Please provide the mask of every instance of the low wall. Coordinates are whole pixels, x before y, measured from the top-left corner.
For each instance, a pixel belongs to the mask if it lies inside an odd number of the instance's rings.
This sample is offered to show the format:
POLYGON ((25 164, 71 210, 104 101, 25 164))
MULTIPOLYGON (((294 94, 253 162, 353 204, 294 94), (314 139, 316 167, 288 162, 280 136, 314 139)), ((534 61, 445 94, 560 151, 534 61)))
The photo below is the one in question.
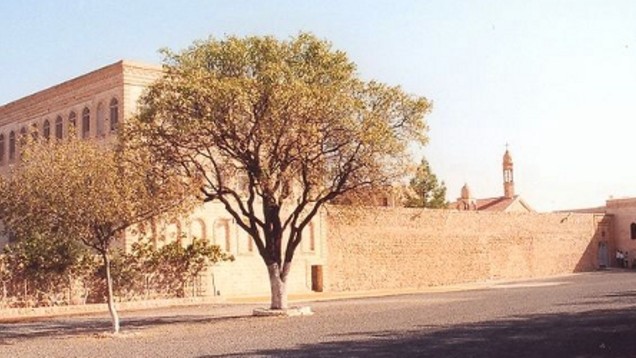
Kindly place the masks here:
POLYGON ((606 222, 610 218, 593 214, 553 213, 547 214, 527 213, 467 212, 463 211, 390 208, 351 209, 344 207, 330 207, 326 216, 328 230, 327 241, 327 266, 325 272, 325 288, 331 291, 347 291, 402 288, 413 288, 500 279, 529 278, 592 270, 598 268, 599 240, 603 240, 611 253, 611 235, 598 235, 599 222, 606 222))

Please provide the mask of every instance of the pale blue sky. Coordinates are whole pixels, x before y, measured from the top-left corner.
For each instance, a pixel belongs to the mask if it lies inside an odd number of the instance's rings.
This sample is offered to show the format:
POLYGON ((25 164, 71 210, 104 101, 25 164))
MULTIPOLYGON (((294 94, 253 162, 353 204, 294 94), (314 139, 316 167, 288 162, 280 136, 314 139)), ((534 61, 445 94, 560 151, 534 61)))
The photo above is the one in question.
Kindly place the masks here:
POLYGON ((332 42, 336 48, 346 51, 363 77, 401 86, 410 93, 425 96, 435 103, 429 119, 431 141, 422 153, 428 158, 438 176, 447 183, 449 200, 455 199, 466 181, 476 197, 502 196, 501 162, 507 141, 514 159, 517 192, 538 210, 547 210, 602 205, 608 197, 636 196, 636 119, 636 1, 557 1, 479 1, 201 1, 96 1, 49 1, 24 0, 0 2, 0 105, 121 59, 160 63, 159 48, 179 49, 208 36, 271 34, 284 39, 306 30, 332 42))

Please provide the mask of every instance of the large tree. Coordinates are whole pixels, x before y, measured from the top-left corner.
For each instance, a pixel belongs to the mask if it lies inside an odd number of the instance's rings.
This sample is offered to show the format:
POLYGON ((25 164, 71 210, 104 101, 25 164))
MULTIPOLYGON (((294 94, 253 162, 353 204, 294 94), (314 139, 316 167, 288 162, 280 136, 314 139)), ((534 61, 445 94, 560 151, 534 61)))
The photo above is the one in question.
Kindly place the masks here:
POLYGON ((411 179, 409 183, 409 190, 407 194, 405 206, 410 207, 439 208, 447 208, 446 193, 446 187, 444 182, 438 182, 437 176, 433 173, 429 163, 424 157, 416 170, 415 174, 411 179))
POLYGON ((308 34, 301 34, 287 41, 280 41, 272 37, 232 37, 195 42, 191 47, 179 52, 164 51, 164 77, 153 85, 142 98, 138 117, 129 124, 127 136, 145 143, 156 156, 155 160, 182 170, 186 176, 198 181, 204 201, 220 201, 236 222, 253 240, 268 269, 272 297, 271 309, 287 309, 286 284, 295 251, 303 237, 303 231, 325 203, 351 190, 379 185, 383 186, 402 176, 409 161, 407 146, 413 141, 424 145, 427 138, 424 116, 430 108, 426 98, 407 95, 401 88, 359 79, 355 66, 342 51, 334 50, 329 43, 308 34))
POLYGON ((9 232, 19 240, 27 240, 35 235, 66 238, 79 241, 96 251, 101 257, 106 276, 108 306, 115 332, 119 331, 119 319, 114 303, 111 270, 111 247, 116 240, 123 237, 127 230, 137 225, 162 216, 179 213, 187 209, 189 187, 176 176, 154 175, 156 168, 140 148, 134 150, 122 145, 113 145, 71 138, 64 141, 44 141, 27 143, 22 152, 20 160, 7 179, 0 179, 0 196, 3 200, 0 210, 0 218, 9 232))

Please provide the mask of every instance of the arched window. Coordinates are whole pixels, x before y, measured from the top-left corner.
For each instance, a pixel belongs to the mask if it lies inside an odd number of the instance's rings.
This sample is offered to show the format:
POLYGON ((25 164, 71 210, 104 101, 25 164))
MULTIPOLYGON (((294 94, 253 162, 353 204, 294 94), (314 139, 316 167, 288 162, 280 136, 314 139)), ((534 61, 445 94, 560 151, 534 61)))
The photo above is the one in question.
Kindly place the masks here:
POLYGON ((250 235, 246 235, 247 241, 247 249, 250 253, 254 251, 254 243, 252 237, 250 235))
POLYGON ((214 229, 215 243, 228 252, 231 250, 231 246, 230 227, 228 219, 218 219, 215 223, 214 229))
POLYGON ((31 135, 33 140, 35 141, 38 139, 39 135, 39 131, 37 123, 33 123, 31 127, 31 135))
POLYGON ((84 108, 82 112, 82 138, 88 138, 90 134, 90 111, 88 108, 84 108))
POLYGON ((55 137, 60 140, 63 139, 63 120, 61 116, 58 116, 55 121, 55 137))
POLYGON ((28 134, 26 127, 22 127, 20 131, 19 141, 19 145, 22 147, 23 146, 26 144, 27 136, 27 132, 28 134))
POLYGON ((15 160, 16 150, 16 136, 14 131, 11 131, 9 135, 9 159, 10 161, 15 160))
POLYGON ((110 103, 110 130, 112 131, 116 131, 118 127, 119 121, 118 100, 115 98, 113 98, 110 103))
POLYGON ((43 124, 43 137, 47 140, 51 139, 50 138, 51 133, 50 122, 48 119, 46 119, 43 124))
POLYGON ((100 102, 97 107, 96 122, 96 135, 97 137, 101 137, 105 134, 104 131, 105 113, 105 109, 103 103, 100 102))
POLYGON ((176 241, 181 242, 182 236, 182 230, 181 223, 177 220, 175 220, 170 223, 166 229, 167 237, 170 243, 174 242, 176 241))
POLYGON ((631 237, 632 240, 636 240, 636 223, 633 223, 630 225, 631 237))
POLYGON ((0 134, 0 165, 4 164, 5 160, 5 138, 4 134, 0 134))
POLYGON ((312 222, 311 221, 307 227, 309 243, 309 251, 313 252, 316 251, 316 247, 315 232, 314 223, 312 222))
POLYGON ((207 232, 205 224, 203 220, 201 219, 196 219, 191 222, 190 229, 190 236, 194 239, 207 239, 207 232))
POLYGON ((76 118, 76 114, 73 110, 69 115, 68 120, 68 124, 67 129, 68 133, 71 133, 76 130, 76 123, 77 125, 76 118))
POLYGON ((302 239, 301 247, 303 252, 311 253, 316 251, 316 245, 315 226, 313 222, 310 222, 302 231, 302 239))

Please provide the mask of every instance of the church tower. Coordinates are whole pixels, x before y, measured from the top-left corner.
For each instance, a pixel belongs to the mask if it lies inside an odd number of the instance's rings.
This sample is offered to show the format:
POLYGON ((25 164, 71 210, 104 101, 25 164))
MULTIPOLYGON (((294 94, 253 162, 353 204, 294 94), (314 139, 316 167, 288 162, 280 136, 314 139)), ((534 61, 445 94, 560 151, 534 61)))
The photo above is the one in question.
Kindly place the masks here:
POLYGON ((513 198, 515 195, 513 173, 513 162, 510 154, 507 148, 503 158, 503 177, 504 193, 504 197, 509 198, 513 198))

